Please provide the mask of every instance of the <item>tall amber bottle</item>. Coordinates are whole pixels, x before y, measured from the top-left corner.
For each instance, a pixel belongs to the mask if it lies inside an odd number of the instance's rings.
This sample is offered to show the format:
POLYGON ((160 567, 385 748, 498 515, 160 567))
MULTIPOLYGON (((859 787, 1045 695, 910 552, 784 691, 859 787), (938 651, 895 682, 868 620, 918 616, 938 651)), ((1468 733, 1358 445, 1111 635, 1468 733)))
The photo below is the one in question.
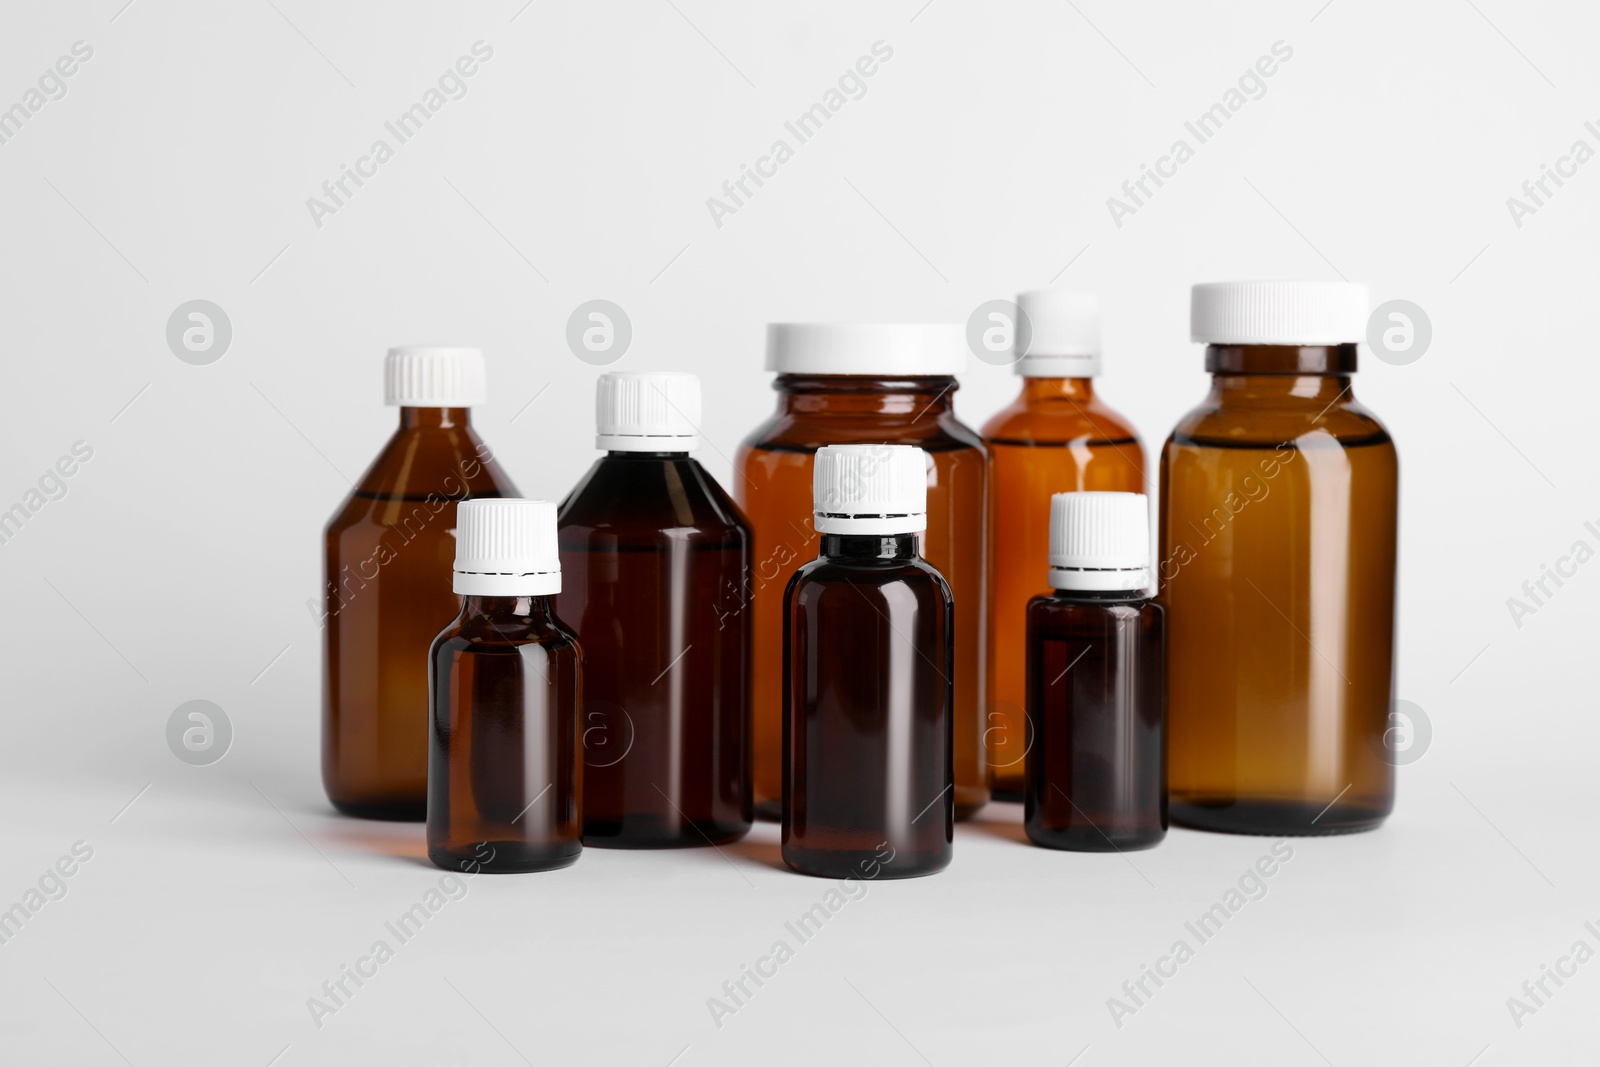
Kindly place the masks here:
POLYGON ((855 445, 824 447, 815 460, 815 526, 820 536, 819 556, 796 572, 786 589, 784 639, 784 748, 782 856, 796 872, 834 878, 904 878, 936 873, 951 862, 954 814, 952 763, 952 594, 939 573, 918 555, 916 535, 926 522, 926 455, 908 446, 855 445))
POLYGON ((427 837, 429 858, 439 866, 474 873, 515 873, 548 870, 570 865, 582 853, 582 764, 577 716, 582 702, 583 656, 576 638, 553 610, 553 596, 562 589, 554 503, 504 498, 467 501, 461 504, 451 586, 460 597, 460 613, 435 639, 427 656, 430 684, 427 837))
POLYGON ((1045 290, 1021 293, 1017 301, 1023 322, 1015 336, 1025 346, 1014 365, 1023 382, 1019 396, 982 426, 990 457, 989 556, 986 698, 984 721, 985 759, 995 799, 1022 801, 1025 758, 1034 734, 1026 718, 1026 612, 1030 600, 1049 591, 1044 579, 1052 494, 1064 492, 1102 491, 1140 493, 1144 491, 1145 451, 1132 425, 1097 397, 1093 381, 1102 367, 1099 300, 1094 295, 1066 290, 1045 290))
POLYGON ((773 324, 768 327, 767 368, 777 372, 778 410, 744 440, 735 459, 737 499, 753 530, 753 563, 741 590, 731 591, 753 616, 751 723, 754 795, 758 817, 779 818, 782 783, 782 604, 785 585, 798 567, 816 556, 818 535, 812 524, 812 467, 815 450, 829 444, 884 443, 920 446, 928 455, 928 525, 921 543, 922 556, 948 580, 956 604, 954 737, 955 817, 961 820, 979 809, 990 796, 982 756, 983 641, 987 572, 986 531, 987 453, 980 437, 954 416, 952 399, 967 352, 961 326, 942 324, 773 324))
POLYGON ((624 848, 669 848, 724 843, 745 835, 752 823, 747 743, 749 615, 717 602, 727 588, 737 589, 749 564, 750 529, 731 499, 690 453, 699 444, 700 382, 690 374, 611 373, 597 382, 597 446, 606 450, 560 507, 559 523, 563 584, 555 609, 576 629, 585 652, 584 755, 584 838, 587 845, 624 848))
POLYGON ((473 497, 515 496, 517 491, 469 424, 469 407, 485 401, 483 359, 477 349, 411 347, 390 350, 385 365, 386 402, 401 409, 399 427, 324 530, 325 593, 323 611, 322 773, 325 790, 334 807, 346 814, 370 818, 420 821, 426 816, 428 649, 436 634, 460 609, 450 584, 456 502, 473 497))
POLYGON ((1206 343, 1206 366, 1213 376, 1210 396, 1177 424, 1162 453, 1159 584, 1169 618, 1169 813, 1173 821, 1193 828, 1261 834, 1316 834, 1368 829, 1379 825, 1392 809, 1395 780, 1382 743, 1392 694, 1398 485, 1397 453, 1386 429, 1350 392, 1367 311, 1366 287, 1341 283, 1251 282, 1196 285, 1191 310, 1193 340, 1206 343))

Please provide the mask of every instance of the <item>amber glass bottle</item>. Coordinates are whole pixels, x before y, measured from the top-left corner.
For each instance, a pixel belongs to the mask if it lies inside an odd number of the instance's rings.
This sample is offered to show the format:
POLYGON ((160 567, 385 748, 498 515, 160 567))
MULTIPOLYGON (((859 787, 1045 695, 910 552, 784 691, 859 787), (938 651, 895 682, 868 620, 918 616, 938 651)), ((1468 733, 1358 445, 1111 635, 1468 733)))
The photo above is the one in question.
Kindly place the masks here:
POLYGON ((1266 834, 1314 834, 1368 829, 1381 823, 1392 808, 1395 780, 1382 743, 1392 697, 1397 525, 1397 456, 1387 429, 1350 394, 1359 338, 1365 333, 1366 288, 1355 284, 1278 282, 1196 285, 1192 305, 1192 337, 1207 343, 1206 366, 1213 376, 1210 396, 1177 424, 1162 453, 1159 584, 1169 611, 1169 802, 1172 821, 1199 829, 1266 834))
POLYGON ((877 324, 864 325, 774 324, 768 328, 768 368, 777 371, 778 411, 745 439, 735 460, 735 491, 753 532, 753 563, 741 593, 753 617, 751 726, 756 814, 765 818, 778 818, 782 767, 782 663, 783 591, 794 570, 817 554, 818 536, 811 523, 813 454, 823 445, 884 442, 917 446, 928 454, 928 527, 921 540, 921 555, 947 579, 956 600, 954 761, 956 818, 966 818, 986 803, 989 794, 982 756, 983 639, 986 573, 986 451, 979 436, 954 416, 952 399, 967 351, 960 326, 877 324))
POLYGON ((359 817, 422 821, 426 812, 427 736, 427 650, 439 631, 460 609, 449 583, 457 500, 515 495, 517 491, 469 424, 468 407, 484 401, 483 356, 475 349, 402 348, 389 351, 385 368, 387 404, 401 407, 399 428, 327 525, 324 534, 325 589, 323 610, 322 769, 325 792, 338 811, 359 817))
POLYGON ((584 760, 584 838, 587 845, 629 848, 702 846, 735 840, 752 826, 747 737, 749 614, 719 601, 738 588, 749 565, 750 530, 733 502, 689 452, 698 446, 700 382, 689 374, 603 374, 597 385, 598 447, 607 450, 562 504, 558 523, 564 585, 555 609, 578 629, 587 667, 582 725, 584 760))
POLYGON ((1093 380, 1101 371, 1099 301, 1094 295, 1064 290, 1044 290, 1020 294, 1017 303, 1027 327, 1016 332, 1020 353, 1014 365, 1023 382, 1020 395, 985 424, 982 431, 990 456, 989 513, 989 610, 987 620, 987 693, 984 718, 985 759, 995 799, 1021 801, 1026 753, 1033 733, 1023 714, 1026 698, 1025 629, 1029 599, 1048 592, 1044 579, 1052 493, 1080 491, 1144 492, 1145 450, 1131 425, 1096 396, 1093 380))
POLYGON ((916 535, 926 521, 926 456, 912 446, 826 446, 815 455, 815 494, 820 556, 796 571, 785 592, 782 853, 786 865, 801 873, 829 877, 912 877, 941 871, 951 859, 954 821, 952 748, 953 692, 952 593, 938 571, 919 557, 916 535))
POLYGON ((576 638, 554 613, 552 599, 561 587, 553 503, 510 499, 468 501, 460 505, 453 586, 461 598, 460 615, 434 640, 428 660, 431 692, 427 825, 429 858, 441 868, 513 874, 571 865, 581 853, 583 770, 578 725, 582 696, 582 655, 576 638))
POLYGON ((1167 827, 1165 767, 1164 611, 1145 597, 1149 581, 1149 510, 1145 495, 1117 492, 1079 492, 1054 495, 1049 523, 1048 582, 1053 592, 1033 599, 1027 608, 1027 712, 1037 732, 1026 758, 1025 830, 1031 841, 1042 846, 1077 851, 1123 851, 1152 847, 1164 838, 1167 827))

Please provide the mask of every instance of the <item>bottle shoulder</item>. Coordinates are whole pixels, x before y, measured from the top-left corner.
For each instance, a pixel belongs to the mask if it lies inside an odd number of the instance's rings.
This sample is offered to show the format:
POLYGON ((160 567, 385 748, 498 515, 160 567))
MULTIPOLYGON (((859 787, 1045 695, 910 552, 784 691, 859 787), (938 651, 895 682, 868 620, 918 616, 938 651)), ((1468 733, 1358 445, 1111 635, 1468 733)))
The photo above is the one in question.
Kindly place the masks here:
POLYGON ((552 612, 537 616, 461 614, 434 639, 433 648, 435 655, 442 651, 472 654, 499 654, 510 653, 535 645, 551 655, 581 655, 577 635, 552 612))
POLYGON ((1331 403, 1278 397, 1243 405, 1222 404, 1211 396, 1184 415, 1175 426, 1164 447, 1164 452, 1183 446, 1222 448, 1286 449, 1373 447, 1393 449, 1393 440, 1382 421, 1347 392, 1331 403))
POLYGON ((736 465, 742 468, 755 452, 788 452, 809 454, 824 446, 867 442, 916 445, 931 453, 956 451, 966 449, 986 454, 987 449, 982 436, 950 412, 931 413, 908 410, 904 412, 847 412, 820 414, 779 413, 770 417, 745 438, 736 457, 736 465))
POLYGON ((801 566, 791 578, 788 587, 788 596, 815 599, 829 593, 857 597, 868 591, 875 591, 881 596, 894 587, 903 587, 919 595, 951 602, 952 594, 948 583, 941 573, 924 559, 860 560, 820 557, 801 566))
POLYGON ((750 538, 750 524, 732 498, 698 461, 686 455, 667 457, 599 457, 559 507, 557 523, 563 546, 575 546, 598 534, 612 540, 638 538, 652 543, 664 535, 684 540, 722 544, 746 544, 750 538))
POLYGON ((1085 402, 1063 398, 1042 402, 1029 403, 1024 395, 1019 395, 1015 401, 992 416, 981 428, 985 443, 1022 445, 1113 444, 1143 448, 1137 430, 1127 418, 1096 397, 1085 402))
POLYGON ((347 500, 393 500, 418 501, 519 495, 515 485, 499 465, 491 448, 467 425, 445 427, 401 428, 393 434, 358 480, 347 500))

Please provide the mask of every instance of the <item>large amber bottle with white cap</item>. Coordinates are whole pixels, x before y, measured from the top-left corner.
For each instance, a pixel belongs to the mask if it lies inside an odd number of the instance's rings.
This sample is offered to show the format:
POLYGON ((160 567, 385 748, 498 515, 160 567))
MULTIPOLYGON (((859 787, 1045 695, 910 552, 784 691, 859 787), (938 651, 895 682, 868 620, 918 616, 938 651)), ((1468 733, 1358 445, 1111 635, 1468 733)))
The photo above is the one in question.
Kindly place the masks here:
POLYGON ((990 797, 982 757, 983 640, 987 582, 986 523, 987 453, 980 436, 955 417, 952 401, 967 353, 963 328, 954 324, 773 324, 768 327, 767 368, 777 372, 778 410, 745 439, 735 459, 734 489, 753 531, 752 564, 744 583, 718 600, 718 613, 745 611, 752 613, 752 741, 754 794, 758 816, 777 819, 782 795, 782 592, 795 569, 817 557, 819 541, 812 514, 812 464, 816 449, 831 444, 907 444, 927 453, 927 525, 920 552, 947 579, 954 596, 954 802, 958 820, 976 812, 990 797))
POLYGON ((339 811, 360 817, 420 821, 426 817, 428 646, 460 607, 450 585, 457 501, 474 497, 516 496, 516 489, 470 426, 469 409, 485 400, 483 356, 474 348, 410 347, 390 350, 385 366, 386 402, 401 409, 398 429, 329 522, 324 533, 325 587, 319 618, 323 633, 322 770, 326 794, 339 811))
POLYGON ((987 695, 984 716, 985 759, 995 798, 1022 801, 1026 753, 1034 744, 1036 724, 1026 721, 1026 615, 1031 598, 1048 592, 1045 576, 1052 494, 1091 491, 1143 493, 1145 473, 1145 451, 1134 428, 1098 396, 1093 383, 1102 367, 1099 300, 1095 295, 1062 289, 1020 293, 1015 370, 1023 378, 1020 395, 985 424, 982 431, 990 456, 989 537, 990 541, 989 610, 987 622, 987 695))
POLYGON ((1365 286, 1320 282, 1246 282, 1199 285, 1192 291, 1192 339, 1204 343, 1213 386, 1205 401, 1180 421, 1162 450, 1159 590, 1169 612, 1169 810, 1172 821, 1194 828, 1260 834, 1330 834, 1376 827, 1393 808, 1394 776, 1384 743, 1392 690, 1397 533, 1398 459, 1388 431, 1350 392, 1359 340, 1366 333, 1367 293, 1365 286))

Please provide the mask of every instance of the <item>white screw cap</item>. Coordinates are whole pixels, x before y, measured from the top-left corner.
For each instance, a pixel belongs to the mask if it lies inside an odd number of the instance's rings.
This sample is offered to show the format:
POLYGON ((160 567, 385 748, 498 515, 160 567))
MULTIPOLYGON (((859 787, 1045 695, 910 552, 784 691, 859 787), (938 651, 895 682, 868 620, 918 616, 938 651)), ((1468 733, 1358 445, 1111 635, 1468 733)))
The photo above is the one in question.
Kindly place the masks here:
POLYGON ((1049 586, 1059 590, 1143 590, 1149 586, 1149 502, 1144 494, 1120 492, 1073 492, 1054 494, 1051 498, 1049 549, 1049 586))
POLYGON ((1059 288, 1022 292, 1015 301, 1031 327, 1031 342, 1015 364, 1017 374, 1028 377, 1076 378, 1097 376, 1101 371, 1100 300, 1095 294, 1059 288))
POLYGON ((1366 284, 1313 281, 1246 281, 1196 284, 1191 291, 1191 340, 1207 344, 1325 345, 1358 343, 1365 337, 1370 298, 1366 284))
POLYGON ((850 534, 886 534, 916 532, 926 530, 927 454, 915 446, 877 444, 824 446, 815 453, 813 480, 815 528, 819 533, 850 534))
POLYGON ((957 324, 933 323, 875 323, 853 324, 825 323, 774 323, 767 326, 766 369, 781 374, 884 376, 946 376, 958 374, 965 368, 967 353, 964 326, 957 324))
POLYGON ((484 404, 486 397, 484 361, 480 349, 467 347, 407 346, 389 349, 385 365, 385 403, 390 406, 415 407, 466 407, 484 404))
POLYGON ((457 594, 484 596, 534 596, 560 593, 561 583, 557 535, 557 506, 554 502, 508 498, 482 498, 461 501, 456 507, 456 549, 452 587, 457 594))
POLYGON ((611 372, 599 377, 596 390, 596 447, 603 450, 625 451, 690 452, 699 447, 698 424, 701 418, 701 389, 699 380, 694 374, 658 372, 611 372))

